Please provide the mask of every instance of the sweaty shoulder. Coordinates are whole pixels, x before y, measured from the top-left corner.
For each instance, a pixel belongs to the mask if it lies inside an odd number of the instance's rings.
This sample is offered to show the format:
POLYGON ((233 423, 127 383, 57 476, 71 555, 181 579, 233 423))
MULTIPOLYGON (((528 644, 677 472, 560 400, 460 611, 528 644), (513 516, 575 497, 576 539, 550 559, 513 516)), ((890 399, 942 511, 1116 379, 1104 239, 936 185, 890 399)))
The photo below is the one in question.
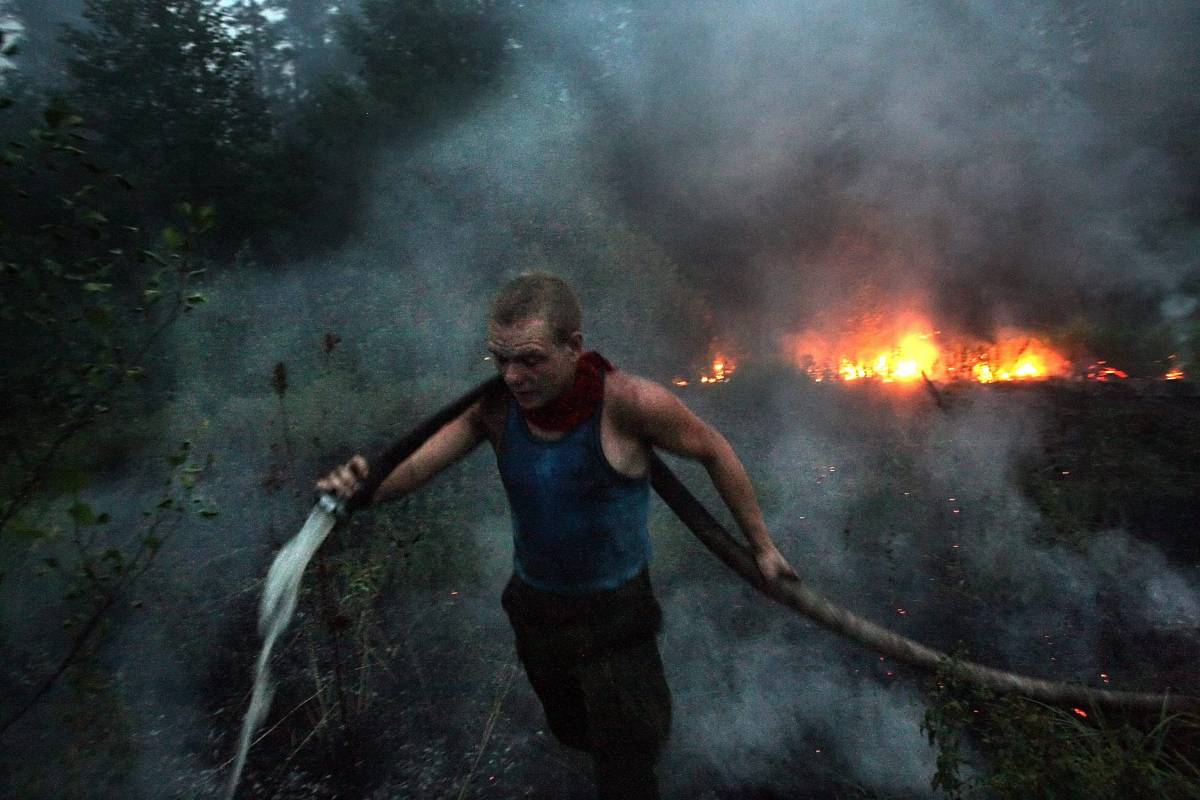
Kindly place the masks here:
POLYGON ((616 371, 605 375, 605 402, 610 420, 625 433, 648 439, 656 424, 670 418, 682 408, 682 403, 672 392, 654 381, 622 371, 616 371))

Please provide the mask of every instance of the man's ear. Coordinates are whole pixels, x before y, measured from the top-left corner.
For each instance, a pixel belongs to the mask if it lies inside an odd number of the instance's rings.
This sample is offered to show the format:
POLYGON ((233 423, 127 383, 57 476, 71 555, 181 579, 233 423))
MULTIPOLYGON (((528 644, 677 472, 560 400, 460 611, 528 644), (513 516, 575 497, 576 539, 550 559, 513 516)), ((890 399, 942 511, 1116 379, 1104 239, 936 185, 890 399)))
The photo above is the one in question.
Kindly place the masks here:
POLYGON ((579 331, 575 331, 568 337, 567 344, 577 356, 582 352, 583 342, 583 334, 579 331))

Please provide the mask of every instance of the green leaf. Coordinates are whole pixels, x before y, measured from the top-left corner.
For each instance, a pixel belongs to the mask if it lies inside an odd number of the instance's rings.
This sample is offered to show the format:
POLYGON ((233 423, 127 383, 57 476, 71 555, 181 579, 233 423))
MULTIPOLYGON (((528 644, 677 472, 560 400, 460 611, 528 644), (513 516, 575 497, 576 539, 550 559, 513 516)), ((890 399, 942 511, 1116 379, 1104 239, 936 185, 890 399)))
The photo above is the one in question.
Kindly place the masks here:
POLYGON ((80 501, 76 501, 68 510, 70 515, 77 525, 86 527, 97 523, 97 517, 89 505, 80 501))
POLYGON ((139 255, 155 262, 164 267, 168 266, 164 258, 152 251, 143 249, 139 251, 139 255))
POLYGON ((82 215, 81 219, 86 222, 90 222, 100 224, 107 224, 109 221, 107 217, 99 211, 92 210, 82 215))
POLYGON ((110 290, 114 286, 110 283, 96 282, 86 282, 83 287, 85 291, 94 292, 105 292, 110 290))
POLYGON ((169 226, 162 231, 162 238, 164 242, 169 249, 176 250, 183 248, 186 242, 185 237, 175 227, 169 226))
POLYGON ((207 297, 202 293, 193 293, 185 298, 186 307, 189 309, 204 303, 207 301, 207 297))
POLYGON ((205 508, 199 512, 202 517, 207 518, 211 518, 215 517, 219 515, 219 510, 215 508, 205 508))
POLYGON ((7 525, 4 529, 5 536, 11 537, 28 541, 33 541, 47 537, 49 532, 39 527, 22 522, 18 520, 14 520, 7 525))

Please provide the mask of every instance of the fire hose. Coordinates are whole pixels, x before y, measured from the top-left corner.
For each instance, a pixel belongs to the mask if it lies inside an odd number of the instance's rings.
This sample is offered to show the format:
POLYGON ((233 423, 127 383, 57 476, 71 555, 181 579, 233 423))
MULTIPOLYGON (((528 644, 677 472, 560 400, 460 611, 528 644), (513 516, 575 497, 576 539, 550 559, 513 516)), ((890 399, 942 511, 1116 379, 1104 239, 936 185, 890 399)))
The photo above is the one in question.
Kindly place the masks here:
MULTIPOLYGON (((963 679, 1001 694, 1019 694, 1051 704, 1169 712, 1200 712, 1200 697, 1182 694, 1106 690, 1030 677, 958 659, 880 626, 830 601, 800 579, 785 577, 770 583, 764 581, 748 548, 737 541, 689 490, 655 452, 651 454, 649 475, 652 487, 692 534, 727 566, 765 596, 796 611, 817 624, 896 661, 929 670, 950 666, 963 679)), ((495 376, 463 395, 422 422, 374 462, 360 490, 344 504, 347 514, 366 506, 386 476, 436 432, 487 393, 502 388, 502 380, 495 376)))

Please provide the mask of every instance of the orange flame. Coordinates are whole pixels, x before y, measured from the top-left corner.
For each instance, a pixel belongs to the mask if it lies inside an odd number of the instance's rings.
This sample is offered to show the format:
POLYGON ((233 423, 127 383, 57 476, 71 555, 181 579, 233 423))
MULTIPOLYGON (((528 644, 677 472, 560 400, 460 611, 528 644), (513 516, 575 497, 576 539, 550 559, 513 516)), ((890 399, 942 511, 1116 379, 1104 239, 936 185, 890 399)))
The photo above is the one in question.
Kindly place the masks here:
POLYGON ((700 375, 700 383, 708 385, 728 382, 731 376, 736 370, 736 362, 732 359, 718 353, 712 357, 710 370, 700 375))
POLYGON ((1086 373, 1086 377, 1090 380, 1094 380, 1100 382, 1110 382, 1127 379, 1129 376, 1125 371, 1109 366, 1106 361, 1101 360, 1089 366, 1086 373))
POLYGON ((886 383, 909 383, 923 380, 965 380, 983 383, 1036 380, 1066 375, 1070 365, 1056 350, 1037 337, 1016 331, 1007 331, 995 342, 945 337, 930 324, 910 315, 893 328, 895 334, 855 333, 833 338, 810 332, 786 338, 785 347, 792 362, 816 381, 831 379, 850 381, 868 379, 886 383))

